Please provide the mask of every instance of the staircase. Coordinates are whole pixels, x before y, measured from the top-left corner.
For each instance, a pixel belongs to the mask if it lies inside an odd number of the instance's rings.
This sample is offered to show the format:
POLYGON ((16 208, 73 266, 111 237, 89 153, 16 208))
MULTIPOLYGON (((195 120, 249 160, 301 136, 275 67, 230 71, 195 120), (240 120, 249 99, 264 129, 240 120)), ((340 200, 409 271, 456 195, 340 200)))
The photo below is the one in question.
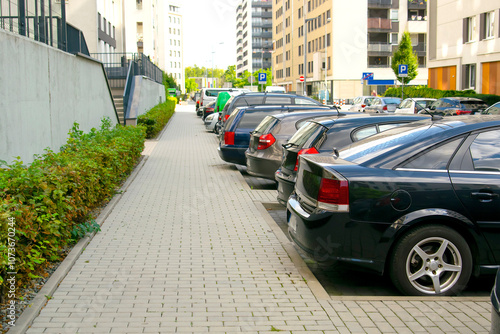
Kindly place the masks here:
POLYGON ((112 88, 111 93, 112 91, 112 95, 116 109, 116 110, 118 114, 120 124, 124 125, 124 114, 123 93, 123 88, 112 88))

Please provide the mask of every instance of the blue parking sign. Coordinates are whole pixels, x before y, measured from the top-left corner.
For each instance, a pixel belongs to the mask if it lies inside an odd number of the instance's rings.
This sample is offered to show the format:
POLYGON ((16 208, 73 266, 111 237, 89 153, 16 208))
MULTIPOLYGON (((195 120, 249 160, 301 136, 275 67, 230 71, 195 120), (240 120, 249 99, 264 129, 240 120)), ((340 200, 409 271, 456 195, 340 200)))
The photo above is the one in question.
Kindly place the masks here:
POLYGON ((265 84, 267 81, 267 74, 265 73, 259 73, 258 76, 258 82, 261 84, 265 84))
POLYGON ((401 77, 407 77, 408 75, 408 65, 404 64, 400 64, 398 67, 398 76, 401 77))

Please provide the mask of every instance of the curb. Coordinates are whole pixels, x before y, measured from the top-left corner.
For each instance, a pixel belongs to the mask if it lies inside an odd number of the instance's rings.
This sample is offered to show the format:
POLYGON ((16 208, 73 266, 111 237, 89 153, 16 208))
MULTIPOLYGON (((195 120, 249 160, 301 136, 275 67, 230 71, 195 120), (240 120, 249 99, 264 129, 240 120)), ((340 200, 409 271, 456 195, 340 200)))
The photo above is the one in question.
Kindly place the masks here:
MULTIPOLYGON (((80 255, 93 238, 95 234, 95 232, 79 241, 73 248, 56 270, 50 277, 29 305, 25 309, 18 319, 16 319, 15 326, 6 331, 10 334, 24 333, 28 330, 47 302, 47 297, 51 297, 61 282, 66 276, 78 259, 80 255)), ((101 227, 116 205, 120 200, 123 194, 134 180, 148 159, 148 156, 144 156, 117 193, 103 209, 96 219, 96 221, 101 227)))

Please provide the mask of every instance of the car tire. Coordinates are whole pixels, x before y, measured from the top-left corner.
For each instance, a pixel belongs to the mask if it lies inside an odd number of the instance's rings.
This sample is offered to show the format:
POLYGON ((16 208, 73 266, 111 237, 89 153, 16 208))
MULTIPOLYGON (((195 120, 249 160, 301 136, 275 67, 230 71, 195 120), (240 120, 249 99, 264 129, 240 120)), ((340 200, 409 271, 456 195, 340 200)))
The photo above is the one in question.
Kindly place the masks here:
POLYGON ((389 274, 394 285, 405 295, 427 296, 432 295, 436 296, 455 295, 466 287, 472 272, 473 264, 471 251, 465 239, 456 231, 448 227, 440 225, 429 225, 416 228, 398 240, 389 263, 389 274))

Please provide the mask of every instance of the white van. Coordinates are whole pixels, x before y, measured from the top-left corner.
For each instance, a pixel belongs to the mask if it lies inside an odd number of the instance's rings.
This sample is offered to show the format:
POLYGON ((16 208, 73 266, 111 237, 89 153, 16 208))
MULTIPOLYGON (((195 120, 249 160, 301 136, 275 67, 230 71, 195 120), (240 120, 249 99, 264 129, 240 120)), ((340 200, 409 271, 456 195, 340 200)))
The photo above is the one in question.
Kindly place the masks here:
POLYGON ((281 86, 267 86, 265 90, 267 92, 276 92, 280 93, 278 92, 286 93, 285 88, 281 86))
POLYGON ((243 92, 248 92, 250 91, 246 89, 236 88, 202 88, 200 92, 201 93, 200 98, 200 102, 199 106, 201 107, 206 105, 211 102, 216 101, 218 94, 223 91, 230 92, 234 92, 238 91, 243 92))

